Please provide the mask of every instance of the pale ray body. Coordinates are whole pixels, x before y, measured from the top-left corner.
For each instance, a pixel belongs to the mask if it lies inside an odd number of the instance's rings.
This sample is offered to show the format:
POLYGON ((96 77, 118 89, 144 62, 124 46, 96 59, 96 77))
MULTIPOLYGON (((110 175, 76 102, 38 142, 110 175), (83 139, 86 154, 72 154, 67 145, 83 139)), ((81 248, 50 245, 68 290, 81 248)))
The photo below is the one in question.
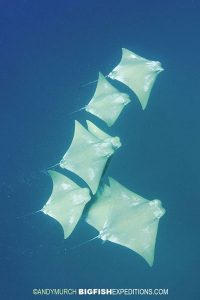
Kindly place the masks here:
POLYGON ((92 133, 86 129, 77 121, 75 121, 75 131, 72 143, 60 162, 60 166, 69 170, 73 172, 83 179, 88 185, 91 189, 93 194, 95 194, 98 188, 100 180, 107 162, 108 158, 114 153, 116 149, 113 145, 114 139, 120 143, 119 138, 113 138, 109 136, 104 133, 104 137, 102 134, 102 131, 93 124, 89 123, 90 131, 95 130, 91 128, 96 128, 96 133, 92 133))
POLYGON ((159 200, 150 201, 130 191, 110 177, 110 187, 106 186, 100 194, 97 194, 97 198, 90 208, 86 219, 87 223, 96 228, 99 232, 99 237, 103 240, 108 240, 126 247, 136 252, 144 258, 151 267, 153 265, 154 257, 154 252, 159 219, 164 215, 165 211, 162 207, 159 200))
POLYGON ((44 206, 41 211, 46 214, 50 216, 58 221, 62 227, 64 232, 64 237, 65 239, 72 233, 80 218, 82 214, 84 208, 88 201, 91 199, 89 189, 87 188, 82 188, 75 183, 67 177, 57 172, 53 171, 48 171, 52 179, 53 183, 53 188, 52 193, 46 204, 44 206))
MULTIPOLYGON (((110 177, 109 181, 111 186, 104 185, 103 188, 99 188, 99 184, 109 164, 111 157, 121 145, 119 137, 112 137, 103 131, 90 121, 87 120, 87 129, 81 125, 78 121, 75 121, 75 127, 74 136, 71 145, 64 155, 60 162, 54 165, 69 170, 83 179, 89 188, 82 188, 65 176, 55 171, 48 171, 53 181, 53 190, 49 199, 42 209, 36 212, 41 211, 57 220, 61 225, 63 229, 65 239, 71 234, 81 217, 86 204, 91 200, 89 187, 94 195, 97 192, 88 208, 86 206, 87 214, 86 221, 100 233, 97 236, 88 241, 82 243, 77 246, 85 244, 92 240, 99 238, 124 246, 134 251, 143 257, 151 267, 154 261, 154 253, 159 220, 164 215, 165 211, 159 200, 154 200, 150 201, 132 192, 110 177)), ((157 76, 163 70, 159 62, 148 60, 128 50, 123 48, 121 61, 107 77, 120 81, 129 87, 137 96, 143 109, 145 109, 153 86, 157 76)), ((94 115, 105 122, 108 126, 112 126, 116 122, 124 107, 131 101, 128 95, 119 91, 100 73, 97 82, 97 86, 93 97, 87 105, 79 110, 84 110, 94 115)))
POLYGON ((119 92, 115 87, 111 85, 107 79, 100 73, 99 72, 99 76, 95 93, 93 97, 85 108, 86 111, 96 116, 106 122, 108 126, 112 126, 115 123, 123 109, 130 101, 130 99, 128 95, 124 93, 119 92))
POLYGON ((143 109, 146 108, 151 91, 157 76, 163 69, 161 66, 160 62, 156 61, 151 61, 139 56, 132 52, 122 47, 122 57, 120 63, 114 68, 112 72, 109 73, 108 77, 120 81, 129 87, 137 96, 140 102, 143 109))

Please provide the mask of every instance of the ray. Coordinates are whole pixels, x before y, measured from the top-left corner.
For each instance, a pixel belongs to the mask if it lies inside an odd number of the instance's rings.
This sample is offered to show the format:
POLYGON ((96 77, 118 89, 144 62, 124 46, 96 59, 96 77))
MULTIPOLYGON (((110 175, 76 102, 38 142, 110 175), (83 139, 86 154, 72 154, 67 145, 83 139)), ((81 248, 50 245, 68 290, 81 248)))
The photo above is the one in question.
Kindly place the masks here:
POLYGON ((128 95, 124 93, 119 92, 115 87, 111 85, 107 79, 100 73, 99 72, 99 76, 95 93, 93 97, 85 108, 86 111, 96 116, 105 122, 108 126, 112 126, 115 123, 123 109, 130 101, 130 99, 128 95))
MULTIPOLYGON (((92 191, 93 194, 95 194, 98 188, 101 177, 107 162, 110 156, 113 155, 116 150, 116 146, 113 146, 114 140, 108 137, 104 138, 101 130, 97 128, 94 124, 88 122, 90 131, 86 129, 77 121, 75 121, 75 130, 73 139, 71 144, 69 148, 65 154, 60 162, 60 166, 73 172, 83 179, 88 185, 92 191), (96 133, 98 130, 98 133, 93 134, 94 132, 94 128, 96 128, 96 133), (100 130, 101 132, 101 138, 100 135, 100 130), (93 133, 91 133, 92 129, 93 133)), ((119 138, 116 138, 116 143, 120 143, 119 138)))
POLYGON ((151 61, 144 58, 122 47, 122 57, 120 62, 108 75, 109 78, 118 80, 128 86, 137 96, 144 111, 145 107, 146 108, 151 91, 155 81, 158 74, 164 70, 161 66, 160 62, 156 61, 151 61))
POLYGON ((152 266, 154 261, 154 253, 159 220, 164 215, 165 211, 162 207, 160 200, 154 200, 150 201, 134 193, 123 186, 113 179, 109 178, 110 187, 104 186, 103 190, 97 193, 96 200, 91 204, 86 218, 86 222, 98 230, 100 238, 103 240, 108 240, 126 247, 136 252, 143 257, 150 266, 152 266))
POLYGON ((59 222, 63 229, 64 233, 64 238, 66 239, 72 233, 80 218, 82 214, 84 208, 87 202, 91 199, 89 189, 87 188, 82 188, 75 183, 67 177, 55 171, 48 171, 52 179, 53 184, 53 188, 52 193, 50 197, 47 202, 41 210, 44 213, 50 216, 59 222))

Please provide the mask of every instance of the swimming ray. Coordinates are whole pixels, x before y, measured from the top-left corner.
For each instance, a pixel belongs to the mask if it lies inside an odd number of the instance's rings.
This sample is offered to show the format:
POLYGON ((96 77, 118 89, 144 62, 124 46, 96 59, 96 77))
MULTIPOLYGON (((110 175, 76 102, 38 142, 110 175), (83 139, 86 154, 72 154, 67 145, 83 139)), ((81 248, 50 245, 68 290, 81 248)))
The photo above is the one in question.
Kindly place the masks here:
POLYGON ((154 261, 154 252, 159 220, 164 215, 165 211, 162 207, 160 200, 154 200, 150 201, 130 191, 113 179, 109 178, 110 186, 111 187, 105 186, 101 192, 97 193, 96 200, 90 207, 86 219, 87 223, 96 228, 99 232, 99 237, 103 240, 108 240, 126 247, 136 252, 144 258, 151 267, 154 261))
POLYGON ((119 92, 115 87, 111 85, 107 79, 100 73, 99 72, 99 76, 97 85, 95 93, 93 97, 85 108, 86 111, 96 116, 102 120, 107 123, 108 126, 112 126, 115 123, 123 109, 130 101, 130 99, 128 95, 124 93, 119 92))
POLYGON ((156 61, 151 61, 144 58, 122 47, 122 57, 120 63, 109 73, 108 77, 120 81, 129 87, 137 96, 144 111, 145 107, 146 108, 151 91, 155 81, 158 74, 164 70, 161 66, 160 62, 156 61))
MULTIPOLYGON (((65 154, 60 162, 60 166, 73 172, 83 179, 88 185, 91 189, 93 194, 95 194, 98 188, 100 180, 108 159, 114 153, 116 149, 113 145, 111 139, 105 138, 100 138, 92 133, 86 129, 77 121, 75 121, 75 130, 73 139, 71 144, 69 148, 65 154)), ((91 125, 89 125, 91 130, 91 125)))

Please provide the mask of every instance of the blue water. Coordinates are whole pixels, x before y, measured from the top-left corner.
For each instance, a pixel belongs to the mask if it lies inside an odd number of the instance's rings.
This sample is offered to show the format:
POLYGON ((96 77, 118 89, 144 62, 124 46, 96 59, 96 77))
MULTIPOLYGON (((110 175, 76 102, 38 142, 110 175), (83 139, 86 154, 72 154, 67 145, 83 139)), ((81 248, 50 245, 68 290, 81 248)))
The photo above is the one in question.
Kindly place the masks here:
MULTIPOLYGON (((131 299, 168 299, 172 300, 199 299, 198 279, 199 275, 199 196, 200 172, 199 113, 200 109, 199 92, 200 44, 200 5, 199 1, 113 0, 74 1, 70 0, 45 1, 0 0, 0 54, 1 148, 1 169, 0 176, 1 204, 0 233, 1 237, 0 258, 0 298, 4 300, 23 300, 46 298, 32 295, 33 288, 164 288, 169 290, 169 296, 135 296, 131 299), (165 71, 160 74, 152 91, 147 109, 143 112, 136 97, 132 96, 132 103, 127 106, 116 124, 109 132, 120 136, 123 146, 112 160, 107 173, 129 188, 149 199, 160 198, 168 213, 160 220, 154 265, 151 269, 140 256, 127 249, 108 242, 103 244, 99 239, 84 246, 71 250, 65 250, 96 235, 96 231, 81 220, 70 238, 64 242, 62 230, 57 222, 41 213, 25 217, 24 215, 42 208, 51 193, 52 186, 50 178, 44 172, 47 167, 58 162, 70 144, 73 133, 75 118, 83 122, 88 116, 85 112, 70 115, 71 112, 87 104, 95 89, 95 84, 82 88, 83 84, 96 79, 99 71, 106 75, 119 62, 122 46, 146 58, 161 61, 165 71)), ((65 298, 61 296, 46 296, 47 300, 65 298)), ((96 299, 95 295, 80 298, 83 299, 96 299)), ((99 299, 109 299, 113 297, 99 296, 99 299)), ((120 296, 119 299, 130 299, 126 296, 120 296)))

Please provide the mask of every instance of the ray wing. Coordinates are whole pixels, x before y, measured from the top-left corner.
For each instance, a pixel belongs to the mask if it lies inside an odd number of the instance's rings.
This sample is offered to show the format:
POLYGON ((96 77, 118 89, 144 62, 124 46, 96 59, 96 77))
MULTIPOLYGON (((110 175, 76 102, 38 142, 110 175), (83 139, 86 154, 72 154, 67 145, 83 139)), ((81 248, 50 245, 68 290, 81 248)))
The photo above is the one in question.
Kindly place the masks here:
POLYGON ((67 238, 71 234, 78 222, 82 214, 84 208, 86 204, 90 199, 90 194, 88 188, 81 188, 67 177, 57 172, 53 171, 48 171, 51 177, 53 182, 53 188, 52 193, 49 199, 41 211, 57 220, 63 228, 64 233, 64 237, 67 238))

